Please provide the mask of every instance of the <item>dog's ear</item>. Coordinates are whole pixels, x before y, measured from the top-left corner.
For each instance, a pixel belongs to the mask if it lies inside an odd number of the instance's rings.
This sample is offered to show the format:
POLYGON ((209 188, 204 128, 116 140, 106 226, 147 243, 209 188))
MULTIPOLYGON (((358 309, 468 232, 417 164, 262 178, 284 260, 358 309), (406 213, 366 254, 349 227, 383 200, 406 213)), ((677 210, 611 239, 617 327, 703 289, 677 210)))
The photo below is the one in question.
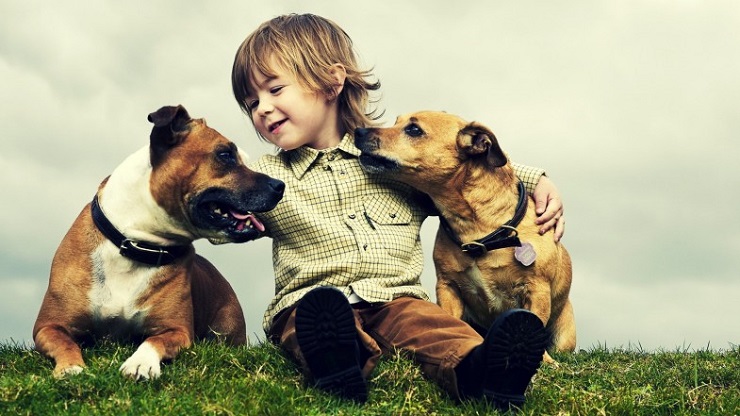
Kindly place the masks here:
POLYGON ((154 124, 150 136, 150 151, 152 163, 155 166, 165 153, 182 142, 189 132, 189 123, 191 119, 186 109, 180 105, 176 106, 166 106, 148 115, 148 120, 154 124))
POLYGON ((485 154, 486 161, 493 168, 504 166, 508 161, 506 156, 500 147, 496 138, 492 131, 486 127, 473 121, 463 128, 458 135, 458 144, 463 151, 470 157, 474 157, 485 154))

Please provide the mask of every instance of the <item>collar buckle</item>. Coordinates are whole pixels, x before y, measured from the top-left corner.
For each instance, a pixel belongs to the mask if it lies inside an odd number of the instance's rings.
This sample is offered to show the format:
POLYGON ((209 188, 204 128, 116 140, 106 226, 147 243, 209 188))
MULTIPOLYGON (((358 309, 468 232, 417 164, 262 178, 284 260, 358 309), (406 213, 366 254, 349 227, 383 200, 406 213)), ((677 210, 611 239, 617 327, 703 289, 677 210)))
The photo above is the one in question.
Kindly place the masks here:
POLYGON ((144 245, 136 241, 128 239, 123 239, 119 248, 119 253, 123 256, 135 260, 141 261, 141 256, 143 255, 150 259, 149 261, 152 265, 159 266, 169 263, 172 259, 171 258, 170 252, 161 247, 144 245), (164 256, 170 256, 170 261, 165 262, 164 256))
POLYGON ((487 253, 488 249, 485 245, 477 241, 466 243, 461 245, 462 251, 468 255, 474 258, 480 257, 487 253))

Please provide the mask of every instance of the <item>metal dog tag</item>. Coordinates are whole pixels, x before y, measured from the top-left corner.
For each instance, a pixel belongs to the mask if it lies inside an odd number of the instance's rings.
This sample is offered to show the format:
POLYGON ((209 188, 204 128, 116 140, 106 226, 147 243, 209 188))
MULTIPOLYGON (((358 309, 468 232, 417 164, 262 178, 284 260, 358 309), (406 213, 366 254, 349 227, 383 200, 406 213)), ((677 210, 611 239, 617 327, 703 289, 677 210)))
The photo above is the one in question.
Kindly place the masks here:
POLYGON ((527 267, 534 263, 536 259, 537 255, 532 245, 527 242, 523 242, 521 246, 515 247, 514 254, 515 259, 520 262, 523 266, 527 267))

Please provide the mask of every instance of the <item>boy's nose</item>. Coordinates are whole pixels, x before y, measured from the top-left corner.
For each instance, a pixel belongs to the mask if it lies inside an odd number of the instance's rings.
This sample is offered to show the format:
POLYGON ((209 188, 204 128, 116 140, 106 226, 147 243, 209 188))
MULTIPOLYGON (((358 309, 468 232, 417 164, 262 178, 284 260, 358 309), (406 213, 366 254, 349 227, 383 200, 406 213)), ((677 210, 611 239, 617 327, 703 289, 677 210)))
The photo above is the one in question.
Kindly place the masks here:
POLYGON ((258 105, 257 112, 259 116, 265 116, 269 114, 274 111, 274 107, 271 103, 267 102, 261 100, 258 105))

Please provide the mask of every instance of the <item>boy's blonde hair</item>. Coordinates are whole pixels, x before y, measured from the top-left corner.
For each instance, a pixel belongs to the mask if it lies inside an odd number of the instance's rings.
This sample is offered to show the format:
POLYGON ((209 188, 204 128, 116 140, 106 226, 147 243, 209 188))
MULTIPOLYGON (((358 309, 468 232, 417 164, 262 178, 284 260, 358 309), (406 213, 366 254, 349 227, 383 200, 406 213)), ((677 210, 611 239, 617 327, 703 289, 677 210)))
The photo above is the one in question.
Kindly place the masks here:
POLYGON ((371 70, 361 70, 358 66, 351 38, 335 23, 325 18, 310 14, 290 14, 277 17, 264 23, 244 40, 237 51, 232 70, 232 86, 234 95, 242 111, 252 118, 246 99, 254 94, 251 79, 253 72, 257 71, 267 77, 275 76, 275 68, 270 68, 271 64, 291 73, 302 86, 315 93, 333 97, 335 93, 336 81, 331 75, 331 66, 337 64, 343 65, 347 73, 344 86, 338 97, 339 119, 344 132, 353 132, 355 128, 373 126, 380 117, 371 106, 377 102, 369 99, 369 92, 380 89, 380 81, 371 82, 366 79, 372 76, 371 70))

